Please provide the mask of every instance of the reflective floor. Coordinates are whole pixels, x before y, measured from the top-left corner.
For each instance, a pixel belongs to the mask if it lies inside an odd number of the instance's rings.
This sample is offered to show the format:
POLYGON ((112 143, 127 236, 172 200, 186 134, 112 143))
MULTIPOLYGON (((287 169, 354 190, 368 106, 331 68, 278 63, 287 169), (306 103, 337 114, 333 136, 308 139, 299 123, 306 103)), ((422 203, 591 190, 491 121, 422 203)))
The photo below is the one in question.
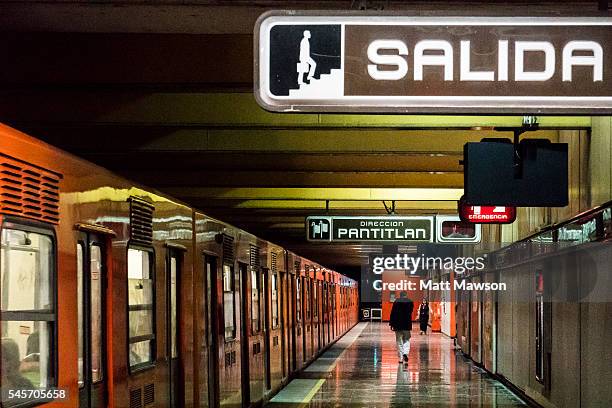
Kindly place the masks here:
POLYGON ((412 333, 411 347, 408 365, 399 364, 394 334, 385 323, 360 323, 275 396, 267 406, 272 407, 446 407, 516 407, 525 405, 520 399, 503 385, 489 376, 453 350, 452 340, 441 334, 419 335, 416 325, 412 333))

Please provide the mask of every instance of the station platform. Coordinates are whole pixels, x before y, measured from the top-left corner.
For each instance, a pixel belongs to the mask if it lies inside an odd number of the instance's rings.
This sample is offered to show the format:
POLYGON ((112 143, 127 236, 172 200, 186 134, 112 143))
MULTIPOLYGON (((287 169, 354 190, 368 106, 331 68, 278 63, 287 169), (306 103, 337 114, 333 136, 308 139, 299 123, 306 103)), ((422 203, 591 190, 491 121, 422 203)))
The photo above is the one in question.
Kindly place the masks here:
POLYGON ((457 407, 462 406, 477 407, 481 406, 514 407, 527 406, 520 398, 453 349, 453 340, 438 332, 419 336, 418 327, 414 326, 408 365, 399 364, 394 334, 386 323, 366 322, 357 325, 295 378, 268 403, 267 407, 401 407, 437 407, 444 406, 457 407))

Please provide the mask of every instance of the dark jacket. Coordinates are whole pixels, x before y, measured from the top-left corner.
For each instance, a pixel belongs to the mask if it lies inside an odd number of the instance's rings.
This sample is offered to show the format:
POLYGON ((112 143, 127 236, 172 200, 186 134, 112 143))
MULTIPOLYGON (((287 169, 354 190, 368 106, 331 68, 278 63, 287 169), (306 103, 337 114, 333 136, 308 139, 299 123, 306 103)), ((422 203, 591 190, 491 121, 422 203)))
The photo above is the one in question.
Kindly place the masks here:
POLYGON ((429 319, 429 306, 427 303, 424 307, 422 303, 420 307, 419 305, 419 321, 422 323, 428 323, 429 319))
POLYGON ((405 298, 397 298, 393 304, 391 312, 390 321, 389 323, 393 330, 411 330, 412 326, 412 314, 414 305, 411 299, 405 298))

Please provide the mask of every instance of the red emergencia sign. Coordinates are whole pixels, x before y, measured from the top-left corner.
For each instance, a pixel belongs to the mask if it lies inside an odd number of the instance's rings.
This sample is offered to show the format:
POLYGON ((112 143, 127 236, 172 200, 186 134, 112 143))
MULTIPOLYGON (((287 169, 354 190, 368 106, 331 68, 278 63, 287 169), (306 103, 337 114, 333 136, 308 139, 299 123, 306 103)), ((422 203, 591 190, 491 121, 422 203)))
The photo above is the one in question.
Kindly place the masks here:
POLYGON ((461 220, 472 223, 489 224, 505 224, 514 222, 516 218, 516 207, 496 206, 473 206, 459 200, 459 213, 461 220))

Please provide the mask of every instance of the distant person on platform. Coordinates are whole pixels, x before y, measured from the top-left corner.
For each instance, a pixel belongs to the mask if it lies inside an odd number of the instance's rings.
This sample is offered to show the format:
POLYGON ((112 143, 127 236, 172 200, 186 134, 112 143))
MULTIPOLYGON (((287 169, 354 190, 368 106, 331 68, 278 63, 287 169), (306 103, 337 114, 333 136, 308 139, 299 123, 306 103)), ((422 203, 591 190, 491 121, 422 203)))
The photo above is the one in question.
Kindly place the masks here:
POLYGON ((413 302, 407 296, 406 292, 402 291, 399 298, 394 301, 391 312, 390 323, 391 330, 395 331, 396 338, 400 363, 407 363, 410 349, 410 343, 412 323, 412 314, 414 306, 413 302))
POLYGON ((420 335, 425 334, 427 334, 427 331, 429 319, 429 313, 430 311, 427 299, 423 299, 421 304, 419 308, 419 315, 420 331, 420 335))

